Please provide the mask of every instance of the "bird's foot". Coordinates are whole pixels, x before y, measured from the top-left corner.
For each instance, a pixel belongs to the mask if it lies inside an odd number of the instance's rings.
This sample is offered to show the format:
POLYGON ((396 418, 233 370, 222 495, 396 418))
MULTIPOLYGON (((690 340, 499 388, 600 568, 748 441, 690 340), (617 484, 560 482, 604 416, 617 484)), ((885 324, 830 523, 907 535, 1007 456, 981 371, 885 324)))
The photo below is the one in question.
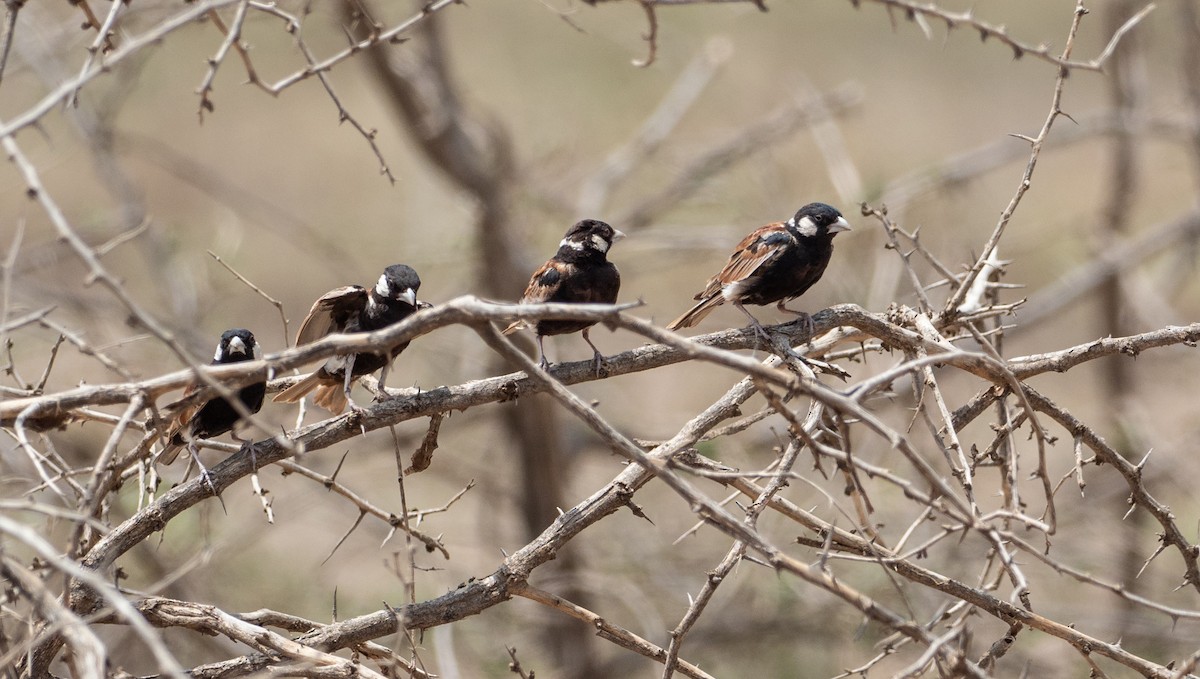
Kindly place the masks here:
POLYGON ((807 363, 808 359, 793 348, 784 335, 776 335, 772 336, 763 326, 756 324, 754 326, 758 335, 762 338, 766 350, 774 354, 785 362, 795 360, 807 363))
POLYGON ((803 323, 808 333, 806 343, 811 345, 815 334, 815 324, 810 314, 802 311, 797 311, 798 320, 803 323))
POLYGON ((607 361, 603 355, 598 351, 594 351, 593 362, 592 360, 594 373, 596 378, 600 378, 606 375, 608 371, 608 366, 607 361))
POLYGON ((252 440, 242 440, 239 452, 248 452, 251 463, 252 471, 257 471, 259 466, 257 462, 257 444, 252 440))
POLYGON ((224 514, 228 515, 228 512, 222 497, 215 487, 213 483, 211 475, 207 469, 201 469, 201 476, 205 483, 209 488, 213 495, 218 501, 224 514))
POLYGON ((766 344, 769 348, 774 345, 773 339, 769 332, 761 324, 756 321, 752 320, 751 326, 754 330, 756 335, 758 335, 766 344))
POLYGON ((811 345, 813 337, 815 334, 815 325, 811 315, 804 311, 789 308, 782 301, 777 304, 777 309, 782 312, 789 313, 797 316, 797 320, 803 323, 808 332, 808 336, 807 343, 811 345))
POLYGON ((222 498, 213 481, 212 476, 207 468, 202 463, 196 450, 189 446, 189 450, 198 469, 202 483, 208 487, 214 497, 216 497, 221 505, 223 512, 228 513, 222 498))

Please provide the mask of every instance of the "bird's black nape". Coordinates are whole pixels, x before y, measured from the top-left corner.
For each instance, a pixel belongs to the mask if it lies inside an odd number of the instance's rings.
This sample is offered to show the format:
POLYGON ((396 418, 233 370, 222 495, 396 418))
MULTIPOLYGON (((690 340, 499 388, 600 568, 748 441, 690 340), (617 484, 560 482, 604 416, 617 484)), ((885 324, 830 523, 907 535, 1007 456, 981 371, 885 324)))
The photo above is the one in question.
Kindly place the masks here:
POLYGON ((794 218, 798 220, 806 216, 817 218, 821 218, 829 222, 835 221, 843 215, 835 208, 827 204, 819 202, 814 202, 801 207, 796 213, 794 218))

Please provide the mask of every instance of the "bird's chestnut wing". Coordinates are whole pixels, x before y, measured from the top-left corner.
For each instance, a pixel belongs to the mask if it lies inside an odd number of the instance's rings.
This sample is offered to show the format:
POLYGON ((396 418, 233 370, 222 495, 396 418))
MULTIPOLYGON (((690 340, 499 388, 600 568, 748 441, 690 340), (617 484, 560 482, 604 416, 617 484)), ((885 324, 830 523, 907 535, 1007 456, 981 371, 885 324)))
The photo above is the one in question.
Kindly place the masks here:
POLYGON ((563 280, 569 273, 570 265, 552 259, 547 262, 532 275, 529 283, 520 301, 527 304, 536 303, 543 303, 551 299, 562 285, 563 280))
POLYGON ((766 263, 780 256, 785 249, 795 244, 795 240, 781 221, 758 228, 740 242, 722 270, 709 281, 704 291, 694 297, 698 300, 716 294, 724 287, 750 278, 766 263))
MULTIPOLYGON (((191 421, 205 404, 203 401, 194 403, 179 410, 172 419, 164 434, 164 437, 168 444, 178 435, 182 435, 185 430, 191 421)), ((186 388, 180 400, 185 400, 197 391, 200 387, 198 383, 193 383, 186 388)))
POLYGON ((351 315, 360 311, 367 305, 368 291, 360 286, 345 286, 327 292, 316 301, 303 321, 297 334, 296 345, 299 346, 313 342, 333 332, 339 332, 344 329, 351 315))

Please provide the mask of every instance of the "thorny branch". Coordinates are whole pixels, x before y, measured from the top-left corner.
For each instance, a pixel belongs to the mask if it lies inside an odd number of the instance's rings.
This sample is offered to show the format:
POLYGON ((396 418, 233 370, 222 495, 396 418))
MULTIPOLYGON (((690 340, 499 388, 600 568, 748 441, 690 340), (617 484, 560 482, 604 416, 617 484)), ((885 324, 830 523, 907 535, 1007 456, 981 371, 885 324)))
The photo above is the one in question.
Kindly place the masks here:
MULTIPOLYGON (((933 3, 924 3, 913 0, 849 0, 857 8, 864 2, 873 2, 903 12, 905 18, 919 23, 928 34, 926 19, 940 20, 950 30, 965 26, 977 32, 982 40, 994 39, 1012 49, 1014 60, 1029 55, 1067 70, 1076 69, 1097 71, 1102 70, 1124 35, 1131 30, 1156 8, 1154 3, 1149 3, 1140 11, 1126 21, 1112 36, 1100 54, 1090 60, 1071 60, 1069 48, 1060 55, 1056 55, 1050 46, 1043 44, 1037 46, 1024 43, 1012 37, 1004 26, 998 26, 977 18, 973 10, 954 12, 946 10, 933 3)), ((1076 6, 1082 10, 1082 2, 1076 6)))
MULTIPOLYGON (((273 4, 252 2, 244 0, 205 0, 190 4, 186 9, 156 24, 141 35, 126 40, 124 44, 100 59, 100 64, 94 65, 75 78, 62 83, 23 113, 8 121, 0 121, 0 138, 8 138, 18 131, 38 123, 41 118, 97 77, 112 70, 115 66, 159 43, 167 36, 220 9, 236 4, 271 13, 275 10, 273 4)), ((355 55, 378 43, 398 41, 404 33, 429 16, 455 3, 455 0, 436 0, 422 8, 420 12, 390 28, 376 32, 329 57, 313 63, 272 84, 256 82, 265 91, 274 95, 301 81, 326 72, 355 55)))
MULTIPOLYGON (((593 316, 658 339, 670 339, 672 346, 654 344, 608 358, 608 378, 692 358, 709 359, 745 372, 747 363, 728 349, 751 346, 758 341, 748 330, 725 331, 691 341, 666 333, 622 312, 602 307, 592 310, 551 305, 519 307, 487 304, 466 298, 420 313, 396 328, 366 336, 335 336, 309 347, 294 348, 263 361, 263 365, 240 367, 230 385, 264 373, 266 364, 291 367, 347 348, 382 347, 416 336, 450 320, 477 326, 479 322, 500 321, 520 315, 527 317, 593 316)), ((553 371, 558 380, 524 378, 519 374, 486 380, 473 384, 416 393, 406 390, 370 407, 361 419, 353 415, 342 416, 289 433, 289 447, 269 439, 256 444, 256 462, 260 466, 283 460, 295 448, 313 453, 356 435, 405 420, 469 406, 510 399, 545 388, 567 397, 562 385, 596 378, 588 361, 560 366, 553 371)), ((105 570, 120 556, 180 512, 209 496, 208 486, 196 479, 173 489, 101 539, 83 556, 82 564, 89 569, 105 570)), ((1058 369, 1064 370, 1097 357, 1173 344, 1194 343, 1200 336, 1200 323, 1184 328, 1169 328, 1129 338, 1101 341, 1048 354, 1010 360, 1009 373, 1023 378, 1058 369)), ((846 304, 814 315, 815 330, 843 341, 869 335, 895 346, 928 347, 929 343, 920 333, 846 304)), ((870 610, 881 610, 858 595, 790 559, 712 504, 700 514, 751 545, 778 566, 870 610)), ((699 429, 687 428, 647 457, 623 443, 621 449, 644 463, 631 467, 641 470, 635 480, 616 480, 613 489, 626 488, 633 492, 650 478, 648 468, 665 480, 677 477, 660 463, 686 448, 716 422, 699 429)), ((864 419, 872 416, 809 380, 799 382, 766 364, 749 371, 785 390, 819 388, 814 393, 828 408, 864 419)), ((187 371, 118 389, 90 387, 66 401, 77 407, 110 398, 112 394, 152 394, 173 384, 176 389, 188 380, 187 371)), ((947 364, 1007 386, 1007 381, 980 358, 935 344, 947 364)), ((218 492, 252 472, 248 452, 237 453, 211 470, 212 481, 218 492)), ((491 582, 485 598, 462 610, 462 602, 454 607, 467 613, 521 582, 537 563, 514 569, 510 562, 508 570, 516 579, 491 582)), ((940 500, 925 500, 938 512, 970 522, 969 516, 941 500, 957 500, 954 489, 943 485, 940 500)), ((597 497, 586 502, 588 521, 576 526, 578 530, 625 504, 627 496, 621 494, 620 504, 591 507, 597 497)), ((413 628, 427 627, 429 618, 418 614, 424 602, 405 609, 406 624, 413 628)), ((789 343, 798 344, 808 333, 801 323, 774 327, 773 331, 788 333, 789 343)), ((930 638, 888 614, 880 619, 928 644, 930 638)), ((73 609, 85 613, 91 609, 92 594, 79 589, 72 598, 73 609)), ((577 400, 573 407, 610 436, 616 434, 577 400)), ((21 411, 65 400, 48 394, 39 401, 26 399, 21 411)), ((560 526, 550 528, 556 545, 575 533, 560 526)), ((693 503, 708 504, 688 485, 676 486, 693 503)), ((833 347, 819 340, 810 345, 814 356, 833 347)), ((1195 551, 1185 540, 1171 538, 1186 556, 1195 551)), ((738 399, 744 399, 758 389, 748 382, 738 399)), ((1171 521, 1162 506, 1155 504, 1160 520, 1171 521)), ((523 355, 507 352, 510 358, 530 362, 523 355)), ((1064 425, 1076 432, 1080 425, 1064 421, 1064 425)), ((985 522, 978 528, 991 539, 985 522)), ((236 373, 222 367, 225 379, 236 373)), ((1013 614, 994 611, 1008 620, 1013 614)), ((861 397, 861 386, 850 389, 861 397)), ((878 381, 868 380, 878 388, 885 386, 878 381)), ((1099 441, 1088 439, 1089 445, 1102 445, 1099 441)), ((1035 407, 1048 407, 1034 399, 1035 407)), ((907 369, 920 371, 920 364, 907 369)), ((526 368, 536 374, 531 362, 526 368)), ((1188 572, 1195 568, 1193 557, 1188 572)), ((430 549, 437 543, 425 542, 430 549)))
MULTIPOLYGON (((1069 69, 1062 67, 1058 75, 1053 92, 1050 110, 1037 137, 1018 136, 1028 142, 1031 147, 1030 155, 1024 172, 1013 197, 1002 212, 999 220, 976 262, 948 299, 942 314, 954 314, 964 300, 976 277, 980 275, 999 243, 1000 239, 1026 193, 1032 185, 1032 179, 1043 147, 1053 125, 1059 117, 1065 114, 1061 106, 1063 92, 1069 69)), ((1061 57, 1064 61, 1069 58, 1083 17, 1088 13, 1081 0, 1077 0, 1073 19, 1061 57)))

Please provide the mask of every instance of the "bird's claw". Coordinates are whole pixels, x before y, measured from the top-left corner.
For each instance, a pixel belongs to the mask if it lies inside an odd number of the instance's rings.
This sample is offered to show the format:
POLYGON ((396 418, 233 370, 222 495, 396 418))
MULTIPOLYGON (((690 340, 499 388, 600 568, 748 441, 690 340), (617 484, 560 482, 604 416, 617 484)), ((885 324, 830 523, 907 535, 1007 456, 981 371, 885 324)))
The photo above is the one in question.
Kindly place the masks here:
POLYGON ((604 376, 607 372, 607 361, 604 356, 597 351, 594 353, 593 362, 593 368, 595 377, 599 378, 604 376))
POLYGON ((760 324, 755 323, 750 326, 754 329, 756 335, 765 342, 768 347, 775 345, 773 339, 767 330, 760 324))
POLYGON ((241 443, 239 452, 248 452, 250 458, 252 471, 257 471, 258 467, 257 458, 257 444, 252 440, 246 440, 241 443))
POLYGON ((799 320, 803 322, 808 333, 806 343, 811 345, 815 335, 815 324, 811 315, 806 312, 796 312, 799 320))
POLYGON ((228 515, 228 512, 222 497, 216 488, 211 475, 207 469, 201 465, 199 470, 201 479, 204 485, 208 487, 212 494, 212 496, 216 498, 220 504, 224 513, 228 515))

